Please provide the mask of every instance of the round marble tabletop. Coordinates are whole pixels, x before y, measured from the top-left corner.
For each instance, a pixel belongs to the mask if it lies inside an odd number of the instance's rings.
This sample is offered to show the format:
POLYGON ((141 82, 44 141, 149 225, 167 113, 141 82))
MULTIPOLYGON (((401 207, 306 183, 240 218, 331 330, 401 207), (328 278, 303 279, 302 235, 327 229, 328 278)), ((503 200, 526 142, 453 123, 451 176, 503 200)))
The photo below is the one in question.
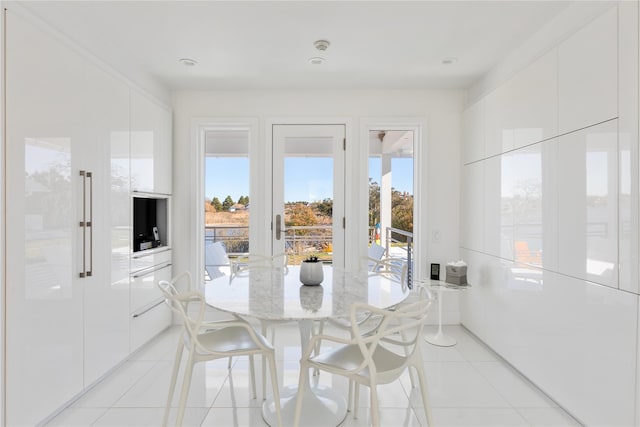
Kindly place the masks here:
POLYGON ((324 280, 320 285, 312 286, 303 285, 299 280, 300 266, 268 268, 257 268, 231 275, 227 274, 209 281, 204 288, 207 304, 220 310, 240 315, 271 320, 310 320, 348 316, 351 303, 363 302, 379 308, 387 308, 402 302, 408 295, 409 291, 400 286, 399 282, 391 278, 366 272, 354 273, 323 265, 324 280))

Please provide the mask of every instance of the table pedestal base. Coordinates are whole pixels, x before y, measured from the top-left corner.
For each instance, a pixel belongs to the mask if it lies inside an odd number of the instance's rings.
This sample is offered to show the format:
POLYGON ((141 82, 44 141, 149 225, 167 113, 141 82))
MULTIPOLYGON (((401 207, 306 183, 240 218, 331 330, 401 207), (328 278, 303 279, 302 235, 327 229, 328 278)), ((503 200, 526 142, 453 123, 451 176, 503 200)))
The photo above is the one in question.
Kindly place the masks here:
POLYGON ((456 345, 457 341, 455 338, 447 335, 444 335, 440 329, 437 333, 433 334, 429 334, 425 335, 424 340, 429 343, 433 345, 444 347, 448 347, 456 345))
MULTIPOLYGON (((346 416, 347 412, 347 407, 345 398, 340 394, 329 388, 318 385, 305 390, 301 413, 300 426, 337 426, 342 423, 346 416)), ((284 387, 280 392, 280 397, 283 425, 288 427, 293 425, 298 387, 293 385, 284 387)), ((264 403, 262 409, 262 415, 265 422, 271 426, 277 426, 277 420, 273 397, 271 396, 264 403)))

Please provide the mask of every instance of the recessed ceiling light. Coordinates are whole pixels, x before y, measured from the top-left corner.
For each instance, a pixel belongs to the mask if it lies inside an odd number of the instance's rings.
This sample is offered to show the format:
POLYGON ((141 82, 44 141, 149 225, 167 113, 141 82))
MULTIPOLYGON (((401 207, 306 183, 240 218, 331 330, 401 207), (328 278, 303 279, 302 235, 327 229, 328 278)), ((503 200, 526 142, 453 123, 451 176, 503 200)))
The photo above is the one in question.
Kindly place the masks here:
POLYGON ((197 65, 197 61, 189 58, 181 58, 179 61, 182 65, 190 67, 197 65))
POLYGON ((319 51, 326 51, 328 48, 330 44, 330 42, 326 40, 318 40, 314 42, 314 44, 315 48, 319 51))
POLYGON ((320 65, 324 63, 325 59, 321 57, 313 57, 309 59, 309 63, 313 65, 320 65))
POLYGON ((453 57, 448 57, 450 58, 446 58, 442 59, 441 63, 444 65, 451 65, 457 62, 458 60, 457 58, 453 57))

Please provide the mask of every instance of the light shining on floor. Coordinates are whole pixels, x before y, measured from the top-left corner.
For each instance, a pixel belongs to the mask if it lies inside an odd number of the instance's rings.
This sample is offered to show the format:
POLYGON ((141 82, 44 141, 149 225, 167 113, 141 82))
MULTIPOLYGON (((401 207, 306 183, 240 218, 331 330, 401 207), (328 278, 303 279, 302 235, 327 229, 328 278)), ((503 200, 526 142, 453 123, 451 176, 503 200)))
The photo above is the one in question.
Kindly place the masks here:
MULTIPOLYGON (((435 426, 575 426, 580 425, 534 386, 515 372, 492 352, 460 326, 445 327, 445 332, 459 340, 455 347, 441 348, 423 342, 422 348, 434 423, 435 426)), ((175 350, 180 328, 173 327, 152 341, 115 371, 51 421, 47 426, 157 426, 161 424, 175 350)), ((258 400, 250 397, 248 358, 244 357, 233 361, 233 368, 229 372, 226 359, 196 365, 183 426, 266 426, 261 416, 261 380, 259 359, 256 359, 258 400)), ((418 390, 412 390, 409 378, 406 372, 401 381, 379 387, 381 425, 386 426, 427 426, 418 390)), ((283 385, 297 383, 300 353, 299 334, 295 324, 286 324, 278 327, 275 343, 279 382, 283 385)), ((361 388, 359 420, 348 414, 342 426, 370 426, 367 388, 361 388)), ((319 382, 343 391, 346 399, 348 388, 346 380, 322 372, 319 382)), ((426 332, 434 332, 436 328, 426 327, 426 332)), ((172 406, 178 406, 176 397, 172 406)))

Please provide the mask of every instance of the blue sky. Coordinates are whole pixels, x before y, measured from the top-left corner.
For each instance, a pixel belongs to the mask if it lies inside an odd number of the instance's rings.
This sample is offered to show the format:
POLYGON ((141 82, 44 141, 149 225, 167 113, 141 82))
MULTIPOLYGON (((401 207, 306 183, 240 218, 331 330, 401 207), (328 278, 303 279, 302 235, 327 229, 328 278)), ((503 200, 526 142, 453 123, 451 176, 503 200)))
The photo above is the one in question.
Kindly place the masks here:
MULTIPOLYGON (((332 161, 327 158, 287 158, 285 164, 285 201, 318 201, 328 198, 332 198, 332 161)), ((238 158, 226 157, 222 158, 208 157, 206 161, 205 196, 210 199, 217 196, 222 202, 229 194, 235 202, 241 196, 249 196, 249 161, 248 157, 238 158)), ((392 161, 393 179, 393 187, 399 191, 407 191, 413 194, 413 168, 412 159, 397 158, 392 161)), ((375 181, 380 183, 380 160, 372 159, 369 163, 369 175, 375 181)))

